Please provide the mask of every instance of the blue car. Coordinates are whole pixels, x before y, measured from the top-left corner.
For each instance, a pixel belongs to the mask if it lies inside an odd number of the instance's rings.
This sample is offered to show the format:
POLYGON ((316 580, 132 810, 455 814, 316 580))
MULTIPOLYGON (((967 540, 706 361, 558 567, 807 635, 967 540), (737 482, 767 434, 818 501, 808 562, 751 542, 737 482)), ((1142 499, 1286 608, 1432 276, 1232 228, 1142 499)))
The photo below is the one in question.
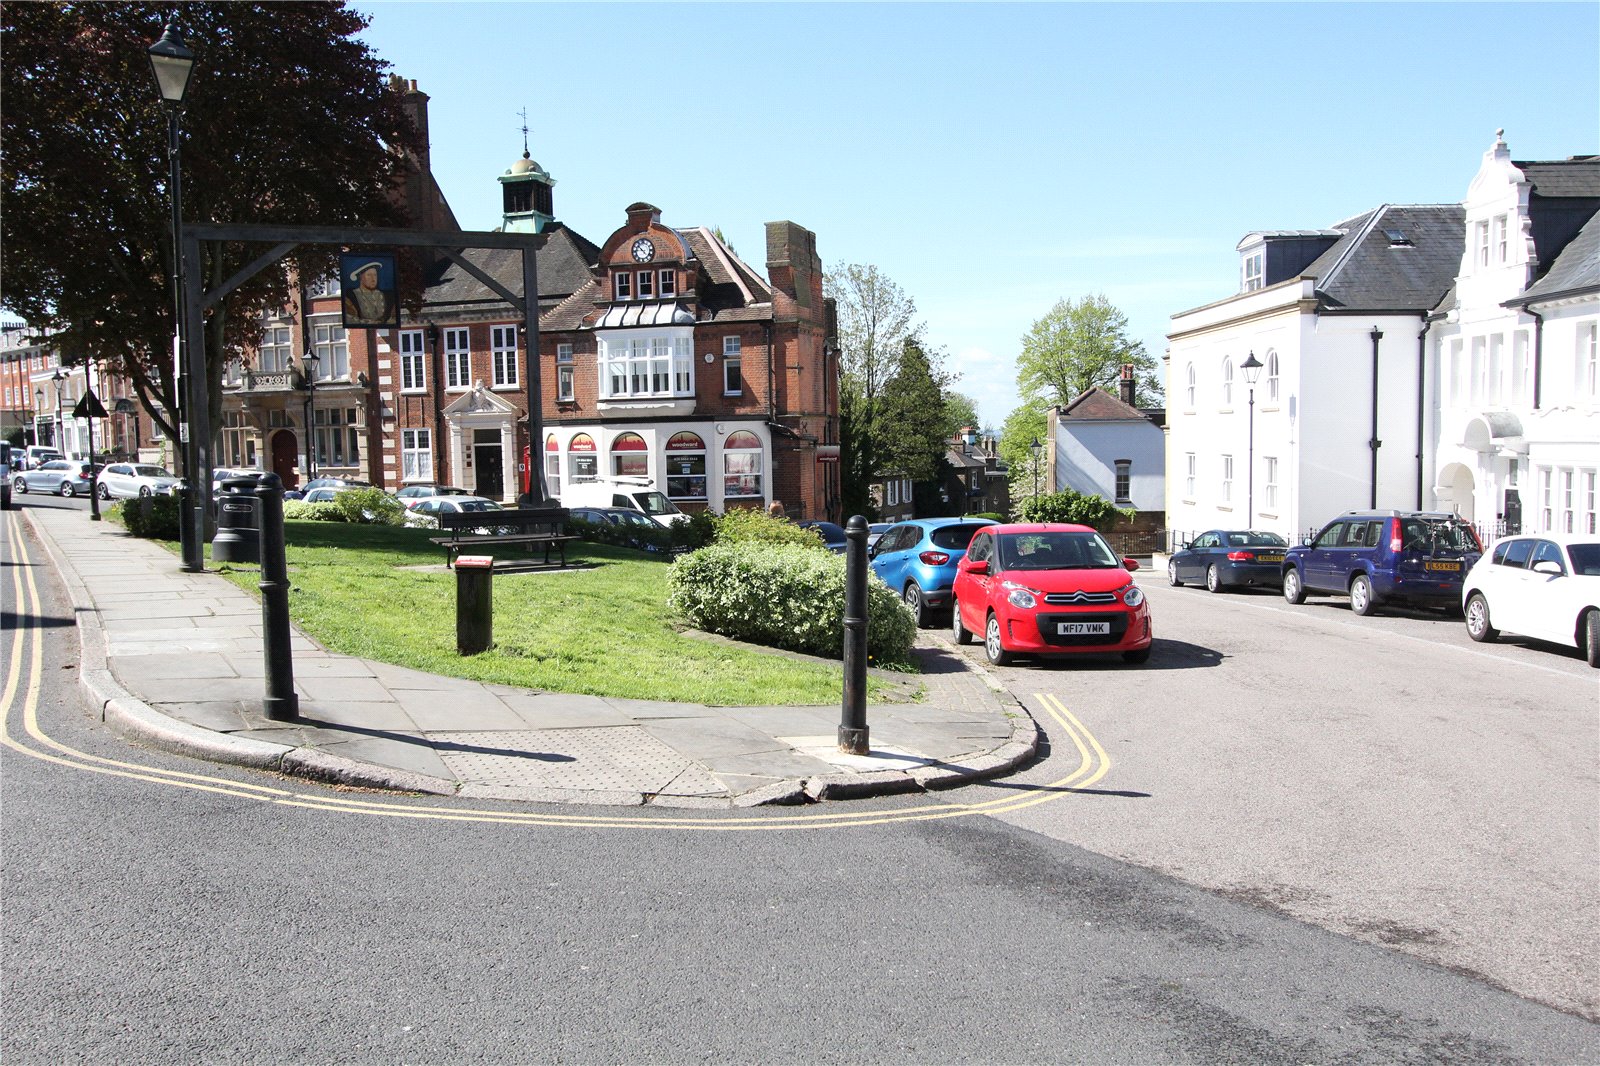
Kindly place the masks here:
POLYGON ((1167 570, 1169 583, 1174 587, 1189 583, 1204 584, 1212 593, 1219 593, 1231 586, 1242 585, 1279 587, 1282 579, 1282 566, 1288 546, 1284 538, 1273 532, 1239 530, 1210 530, 1196 537, 1169 559, 1167 570))
POLYGON ((974 533, 981 528, 995 524, 992 520, 976 518, 931 518, 907 521, 890 526, 869 551, 871 570, 890 588, 901 594, 914 613, 919 627, 925 628, 934 624, 934 614, 948 609, 952 601, 952 588, 957 568, 974 533))

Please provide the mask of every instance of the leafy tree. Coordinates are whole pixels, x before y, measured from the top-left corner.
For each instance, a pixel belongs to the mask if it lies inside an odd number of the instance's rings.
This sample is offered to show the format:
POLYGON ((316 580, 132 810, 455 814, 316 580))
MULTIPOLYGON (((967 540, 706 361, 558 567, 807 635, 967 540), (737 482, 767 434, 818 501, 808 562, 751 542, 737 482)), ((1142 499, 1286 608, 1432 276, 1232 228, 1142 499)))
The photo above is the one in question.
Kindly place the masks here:
POLYGON ((893 374, 883 386, 873 427, 880 473, 897 472, 914 481, 926 481, 937 477, 937 465, 947 449, 949 437, 941 414, 945 411, 944 376, 932 363, 921 344, 911 338, 904 342, 893 374))
MULTIPOLYGON (((187 96, 182 148, 184 220, 267 224, 377 226, 405 224, 396 184, 414 164, 419 143, 399 92, 385 82, 386 65, 357 37, 370 20, 339 0, 315 3, 12 3, 0 8, 0 77, 3 196, 1 286, 6 308, 57 339, 69 363, 95 361, 129 378, 147 411, 176 439, 177 398, 170 348, 174 332, 167 129, 146 52, 175 8, 197 61, 187 96)), ((304 247, 277 267, 258 273, 207 315, 205 343, 210 411, 220 409, 221 375, 227 361, 259 339, 261 315, 288 303, 290 267, 309 279, 330 274, 335 251, 304 247)), ((267 249, 236 244, 205 252, 198 268, 208 286, 221 283, 267 249)))
POLYGON ((1022 349, 1017 359, 1019 391, 1026 399, 1044 404, 1067 405, 1094 385, 1116 392, 1123 364, 1133 364, 1136 401, 1149 405, 1162 395, 1157 359, 1147 353, 1142 344, 1126 337, 1127 317, 1101 295, 1091 295, 1074 302, 1058 301, 1049 313, 1036 321, 1022 341, 1022 349))
POLYGON ((1006 462, 1010 475, 1010 498, 1018 505, 1033 495, 1036 472, 1041 493, 1049 491, 1046 476, 1049 443, 1047 405, 1039 402, 1025 403, 1013 411, 1005 421, 998 446, 1001 458, 1006 462), (1043 447, 1036 465, 1030 444, 1037 439, 1043 447))
POLYGON ((968 396, 957 391, 947 389, 944 394, 942 418, 942 431, 946 440, 951 439, 965 427, 980 429, 981 423, 975 401, 968 396))

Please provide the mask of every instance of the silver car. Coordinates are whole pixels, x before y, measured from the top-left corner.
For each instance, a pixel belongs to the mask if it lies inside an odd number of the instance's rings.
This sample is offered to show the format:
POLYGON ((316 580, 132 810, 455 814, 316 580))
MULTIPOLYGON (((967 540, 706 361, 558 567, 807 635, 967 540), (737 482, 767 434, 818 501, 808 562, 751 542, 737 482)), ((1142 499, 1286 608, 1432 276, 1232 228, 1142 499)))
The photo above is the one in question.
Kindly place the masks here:
POLYGON ((27 493, 31 491, 54 493, 66 497, 92 492, 94 469, 93 464, 86 461, 59 459, 44 463, 36 468, 16 473, 12 478, 12 486, 16 493, 27 493))
POLYGON ((122 498, 174 493, 181 481, 162 467, 149 464, 115 463, 107 466, 100 473, 98 491, 101 499, 122 498))

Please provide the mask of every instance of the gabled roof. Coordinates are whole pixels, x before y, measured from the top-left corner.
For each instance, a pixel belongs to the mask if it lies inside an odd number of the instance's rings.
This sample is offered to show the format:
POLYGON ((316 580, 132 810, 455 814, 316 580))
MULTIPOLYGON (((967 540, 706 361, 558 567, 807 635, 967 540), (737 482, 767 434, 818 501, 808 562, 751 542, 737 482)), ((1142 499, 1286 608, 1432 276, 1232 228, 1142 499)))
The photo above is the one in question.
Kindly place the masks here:
POLYGON ((1402 311, 1423 312, 1434 308, 1452 285, 1460 263, 1465 238, 1464 209, 1460 204, 1444 205, 1385 205, 1338 225, 1345 235, 1302 273, 1315 279, 1315 289, 1326 307, 1343 310, 1402 311), (1390 229, 1405 235, 1406 242, 1400 245, 1390 239, 1390 229))
POLYGON ((692 249, 714 284, 737 286, 746 303, 771 301, 772 290, 768 282, 744 262, 706 227, 696 227, 679 232, 692 249))
POLYGON ((1600 212, 1591 218, 1575 238, 1570 242, 1543 276, 1511 304, 1522 304, 1558 294, 1600 290, 1600 212))
POLYGON ((1095 385, 1060 410, 1059 418, 1064 421, 1069 420, 1077 422, 1098 421, 1147 421, 1147 414, 1125 403, 1118 397, 1095 385))

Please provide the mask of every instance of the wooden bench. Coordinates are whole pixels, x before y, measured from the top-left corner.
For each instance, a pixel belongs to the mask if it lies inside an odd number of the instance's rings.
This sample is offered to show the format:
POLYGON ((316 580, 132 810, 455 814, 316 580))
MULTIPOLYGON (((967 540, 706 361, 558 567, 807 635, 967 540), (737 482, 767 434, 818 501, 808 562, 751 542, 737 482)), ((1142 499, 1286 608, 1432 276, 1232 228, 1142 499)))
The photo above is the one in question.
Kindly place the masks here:
POLYGON ((437 516, 440 529, 449 531, 449 536, 433 537, 429 541, 447 548, 447 566, 451 568, 458 554, 475 552, 486 546, 497 544, 543 546, 546 564, 550 564, 552 550, 557 551, 562 566, 566 565, 564 549, 566 542, 580 538, 564 533, 569 512, 566 508, 546 507, 527 509, 442 513, 437 516))

